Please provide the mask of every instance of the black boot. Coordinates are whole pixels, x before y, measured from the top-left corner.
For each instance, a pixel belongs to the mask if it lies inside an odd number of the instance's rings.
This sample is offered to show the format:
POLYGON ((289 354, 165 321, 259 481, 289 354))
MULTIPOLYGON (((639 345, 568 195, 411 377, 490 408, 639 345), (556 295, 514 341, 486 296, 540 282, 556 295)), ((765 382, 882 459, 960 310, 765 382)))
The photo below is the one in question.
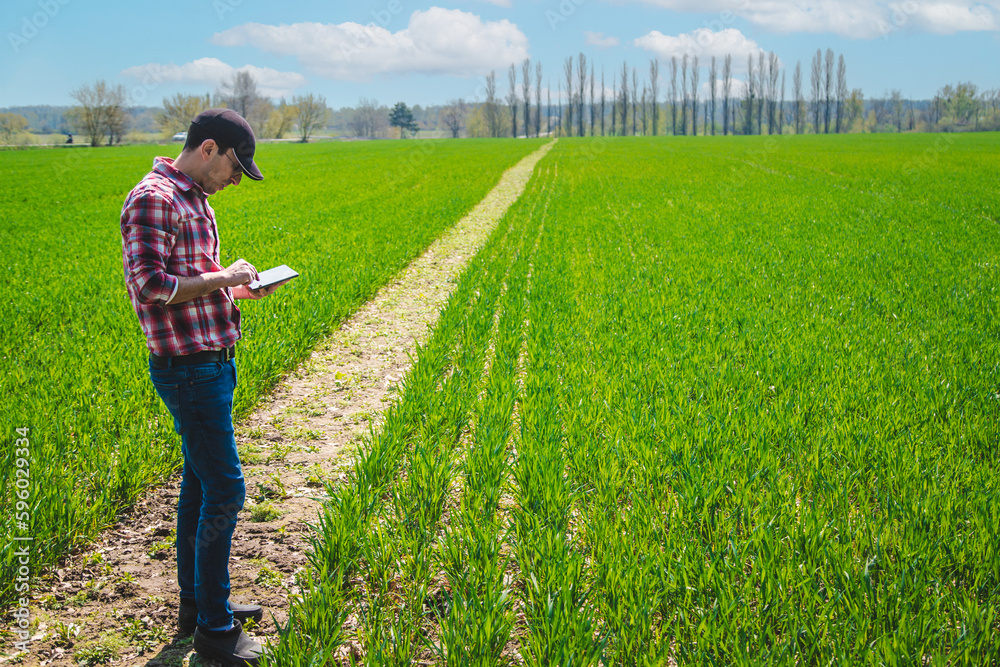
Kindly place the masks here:
POLYGON ((243 631, 241 621, 234 619, 232 629, 225 631, 206 631, 199 627, 195 631, 193 641, 194 648, 200 657, 216 660, 226 665, 237 666, 249 665, 256 666, 263 651, 262 646, 251 638, 243 631))
MULTIPOLYGON (((198 608, 194 600, 181 597, 177 623, 180 633, 185 635, 193 633, 197 625, 198 608)), ((242 623, 252 620, 256 623, 260 623, 264 614, 260 605, 246 605, 230 602, 230 608, 234 617, 242 623)))

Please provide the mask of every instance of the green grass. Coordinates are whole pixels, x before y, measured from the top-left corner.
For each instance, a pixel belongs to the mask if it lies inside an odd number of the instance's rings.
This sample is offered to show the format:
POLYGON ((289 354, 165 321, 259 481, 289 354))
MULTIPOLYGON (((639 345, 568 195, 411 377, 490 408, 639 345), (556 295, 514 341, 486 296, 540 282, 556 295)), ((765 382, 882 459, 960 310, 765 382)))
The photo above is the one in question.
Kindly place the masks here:
POLYGON ((255 504, 250 507, 250 520, 253 522, 268 522, 276 520, 282 516, 282 512, 270 502, 266 502, 259 504, 255 504))
MULTIPOLYGON (((176 468, 181 458, 171 421, 148 380, 146 345, 123 284, 119 215, 123 200, 165 147, 137 146, 106 149, 44 149, 0 152, 0 167, 6 178, 0 197, 0 227, 5 232, 0 257, 5 279, 0 284, 0 358, 5 366, 0 386, 6 400, 0 414, 0 514, 4 534, 32 536, 32 575, 114 522, 117 513, 176 468), (30 495, 18 508, 15 484, 17 458, 24 458, 30 495), (26 429, 29 457, 18 457, 17 428, 26 429), (15 512, 25 514, 27 527, 18 527, 15 512)), ((262 183, 246 182, 211 198, 219 221, 224 266, 242 257, 262 268, 287 262, 302 275, 268 300, 241 303, 243 334, 238 353, 239 385, 235 399, 236 418, 243 417, 283 373, 305 357, 311 348, 494 187, 502 171, 538 146, 539 142, 430 141, 260 145, 257 158, 266 177, 262 183)), ((12 599, 15 544, 8 539, 0 548, 0 603, 12 599)))
POLYGON ((938 136, 562 140, 538 167, 533 182, 465 273, 380 432, 372 435, 345 485, 331 490, 310 560, 312 572, 272 661, 283 666, 323 662, 347 639, 360 640, 367 664, 404 664, 436 654, 463 664, 505 665, 499 646, 516 646, 527 665, 732 664, 982 665, 1000 662, 1000 552, 996 538, 1000 506, 997 444, 1000 440, 1000 289, 997 135, 980 135, 938 145, 938 136), (354 613, 362 622, 355 632, 342 625, 354 613))

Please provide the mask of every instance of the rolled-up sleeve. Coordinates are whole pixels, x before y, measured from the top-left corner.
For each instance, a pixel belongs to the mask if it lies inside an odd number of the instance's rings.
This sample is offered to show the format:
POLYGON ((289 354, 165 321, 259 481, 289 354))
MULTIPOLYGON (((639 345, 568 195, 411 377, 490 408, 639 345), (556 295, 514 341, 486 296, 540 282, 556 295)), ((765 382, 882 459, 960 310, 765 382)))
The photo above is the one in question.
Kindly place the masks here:
POLYGON ((153 192, 136 193, 126 203, 121 214, 125 279, 129 290, 140 303, 148 305, 167 305, 176 294, 179 282, 177 277, 167 273, 167 262, 176 240, 177 228, 177 214, 173 206, 161 194, 153 192))

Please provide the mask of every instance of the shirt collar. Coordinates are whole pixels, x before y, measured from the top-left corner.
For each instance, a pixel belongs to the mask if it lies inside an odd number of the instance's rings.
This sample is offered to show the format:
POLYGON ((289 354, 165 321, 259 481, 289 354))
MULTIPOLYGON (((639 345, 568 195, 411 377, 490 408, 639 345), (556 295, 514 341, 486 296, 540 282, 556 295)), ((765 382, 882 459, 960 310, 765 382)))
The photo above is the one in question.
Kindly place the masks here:
POLYGON ((206 196, 201 187, 191 179, 188 175, 174 167, 174 159, 166 157, 156 157, 154 160, 153 171, 171 180, 177 188, 185 192, 193 190, 197 194, 204 198, 206 196))

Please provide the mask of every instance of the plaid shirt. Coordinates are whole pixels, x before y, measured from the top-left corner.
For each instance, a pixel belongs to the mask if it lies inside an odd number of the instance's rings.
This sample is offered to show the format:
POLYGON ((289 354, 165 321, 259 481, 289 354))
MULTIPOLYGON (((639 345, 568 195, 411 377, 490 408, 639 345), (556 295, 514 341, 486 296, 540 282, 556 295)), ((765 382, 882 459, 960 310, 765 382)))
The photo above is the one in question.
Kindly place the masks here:
POLYGON ((128 194, 121 213, 121 225, 124 275, 128 292, 146 337, 148 350, 160 356, 174 356, 230 347, 240 338, 240 312, 234 301, 231 289, 225 288, 180 304, 171 304, 179 284, 177 276, 193 276, 221 270, 218 232, 214 213, 202 189, 186 175, 173 167, 173 159, 159 157, 154 159, 153 170, 128 194))

